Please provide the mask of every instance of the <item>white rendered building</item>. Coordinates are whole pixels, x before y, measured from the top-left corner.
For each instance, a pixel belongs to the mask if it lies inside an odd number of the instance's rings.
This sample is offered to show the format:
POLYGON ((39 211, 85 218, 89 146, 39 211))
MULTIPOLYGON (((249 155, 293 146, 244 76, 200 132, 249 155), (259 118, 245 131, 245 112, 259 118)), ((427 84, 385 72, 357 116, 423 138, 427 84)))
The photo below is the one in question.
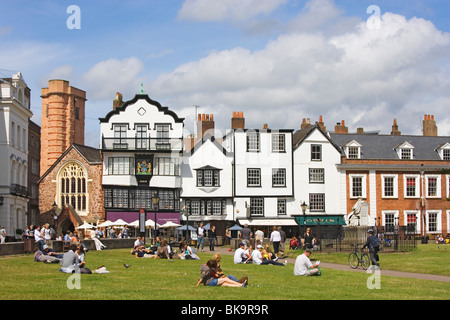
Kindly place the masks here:
POLYGON ((16 229, 24 229, 27 219, 26 219, 28 203, 28 191, 27 187, 28 165, 28 124, 32 114, 30 107, 30 91, 20 72, 9 78, 0 78, 0 163, 2 163, 2 170, 0 170, 0 225, 4 226, 7 232, 7 236, 12 237, 16 237, 16 229))

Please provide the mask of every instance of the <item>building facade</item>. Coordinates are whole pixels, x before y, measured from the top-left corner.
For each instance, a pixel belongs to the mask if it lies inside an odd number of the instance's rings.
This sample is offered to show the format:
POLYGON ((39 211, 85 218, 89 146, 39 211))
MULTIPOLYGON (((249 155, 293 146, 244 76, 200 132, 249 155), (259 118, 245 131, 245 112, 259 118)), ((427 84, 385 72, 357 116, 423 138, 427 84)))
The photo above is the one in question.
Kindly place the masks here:
POLYGON ((196 137, 192 139, 192 144, 185 143, 185 151, 182 166, 182 191, 181 195, 183 203, 184 213, 183 219, 191 224, 197 224, 200 222, 209 223, 215 226, 218 234, 223 235, 227 226, 233 219, 234 206, 233 203, 233 189, 231 177, 233 170, 233 155, 224 148, 220 138, 216 140, 215 133, 215 127, 213 115, 199 114, 197 124, 198 131, 196 137))
POLYGON ((129 223, 139 219, 139 213, 141 209, 145 211, 148 218, 161 225, 169 221, 180 223, 180 217, 182 180, 181 175, 181 164, 183 153, 183 135, 184 119, 179 117, 172 111, 153 100, 147 94, 139 93, 131 100, 117 105, 104 118, 100 118, 101 138, 101 149, 103 160, 103 187, 104 195, 105 219, 114 221, 120 218, 129 223))
POLYGON ((28 153, 28 124, 32 114, 30 107, 30 99, 31 93, 20 72, 9 78, 0 78, 0 160, 2 167, 0 174, 0 225, 4 226, 7 232, 7 236, 15 238, 17 229, 23 230, 27 222, 29 196, 28 183, 28 170, 29 166, 28 153))
POLYGON ((349 134, 347 129, 337 128, 330 136, 342 150, 343 155, 341 163, 337 165, 339 171, 346 175, 341 181, 341 188, 346 190, 346 196, 343 205, 346 212, 351 213, 352 209, 359 200, 367 204, 368 213, 366 221, 362 224, 385 227, 389 230, 401 226, 417 234, 430 235, 446 234, 450 228, 449 222, 450 208, 450 136, 437 136, 437 128, 434 120, 431 116, 425 115, 423 123, 423 136, 402 135, 398 129, 398 121, 394 120, 393 129, 390 135, 383 135, 376 132, 365 133, 361 128, 357 133, 349 134))

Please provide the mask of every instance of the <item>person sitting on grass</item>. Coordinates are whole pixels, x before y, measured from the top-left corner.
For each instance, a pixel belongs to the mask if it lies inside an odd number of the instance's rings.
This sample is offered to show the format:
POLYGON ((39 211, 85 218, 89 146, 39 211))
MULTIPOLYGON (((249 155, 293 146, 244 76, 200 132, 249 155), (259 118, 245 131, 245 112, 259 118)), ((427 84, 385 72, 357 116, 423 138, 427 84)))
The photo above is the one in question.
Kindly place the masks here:
POLYGON ((231 279, 227 277, 215 278, 215 271, 217 267, 217 261, 210 259, 206 264, 202 264, 200 268, 201 276, 197 284, 197 288, 202 282, 206 286, 213 286, 236 287, 245 287, 247 283, 246 279, 242 284, 231 279))
POLYGON ((178 255, 180 259, 193 259, 198 260, 200 259, 196 253, 196 251, 189 246, 187 244, 185 241, 181 241, 179 246, 180 252, 178 255))
POLYGON ((296 259, 294 267, 294 275, 303 276, 309 276, 320 275, 321 273, 319 267, 318 269, 319 262, 314 263, 313 265, 309 258, 311 254, 311 250, 310 249, 306 249, 302 255, 299 255, 296 259))
POLYGON ((161 242, 160 246, 157 248, 156 252, 153 256, 155 259, 160 258, 166 258, 167 260, 171 260, 171 256, 169 247, 168 243, 166 239, 163 239, 161 242))
POLYGON ((230 275, 226 276, 221 268, 220 264, 221 260, 221 255, 220 253, 216 253, 212 256, 211 260, 215 260, 217 262, 217 266, 215 270, 216 277, 218 278, 227 277, 237 282, 242 283, 246 280, 247 280, 247 286, 248 284, 248 277, 244 276, 239 280, 233 275, 230 275))
POLYGON ((235 264, 246 263, 251 257, 252 256, 247 256, 245 248, 245 243, 241 242, 238 249, 236 249, 234 256, 234 262, 235 264))
POLYGON ((264 250, 262 245, 257 245, 257 249, 253 251, 252 256, 252 258, 253 264, 260 265, 266 265, 273 264, 271 265, 285 266, 287 263, 287 259, 284 264, 270 259, 268 259, 268 255, 264 256, 263 254, 264 250))

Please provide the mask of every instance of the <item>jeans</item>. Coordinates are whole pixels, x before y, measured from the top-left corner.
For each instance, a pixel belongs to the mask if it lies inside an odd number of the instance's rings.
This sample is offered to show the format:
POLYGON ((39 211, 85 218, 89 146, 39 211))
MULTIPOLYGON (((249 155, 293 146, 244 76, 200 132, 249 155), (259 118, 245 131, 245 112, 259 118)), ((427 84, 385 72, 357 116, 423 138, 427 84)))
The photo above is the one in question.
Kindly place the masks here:
POLYGON ((198 238, 197 249, 199 249, 200 248, 200 244, 201 246, 202 251, 204 247, 204 238, 203 236, 199 236, 198 238))
POLYGON ((210 251, 214 251, 214 246, 215 238, 211 238, 209 239, 210 241, 210 246, 209 244, 210 250, 210 251))

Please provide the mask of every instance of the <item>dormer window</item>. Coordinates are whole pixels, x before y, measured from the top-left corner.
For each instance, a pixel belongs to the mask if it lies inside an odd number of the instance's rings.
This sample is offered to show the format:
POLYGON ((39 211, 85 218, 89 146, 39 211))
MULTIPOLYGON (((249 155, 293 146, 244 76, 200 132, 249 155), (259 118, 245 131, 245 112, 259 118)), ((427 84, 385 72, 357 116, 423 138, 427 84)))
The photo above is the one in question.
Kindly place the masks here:
POLYGON ((344 151, 348 159, 360 159, 361 157, 361 144, 354 140, 352 140, 344 146, 344 151))
POLYGON ((441 160, 443 160, 450 161, 450 143, 446 143, 436 148, 436 150, 438 153, 441 160))
POLYGON ((399 159, 406 160, 410 160, 414 158, 414 154, 413 152, 414 148, 410 143, 406 142, 404 142, 396 147, 395 150, 396 151, 399 158, 399 159))

